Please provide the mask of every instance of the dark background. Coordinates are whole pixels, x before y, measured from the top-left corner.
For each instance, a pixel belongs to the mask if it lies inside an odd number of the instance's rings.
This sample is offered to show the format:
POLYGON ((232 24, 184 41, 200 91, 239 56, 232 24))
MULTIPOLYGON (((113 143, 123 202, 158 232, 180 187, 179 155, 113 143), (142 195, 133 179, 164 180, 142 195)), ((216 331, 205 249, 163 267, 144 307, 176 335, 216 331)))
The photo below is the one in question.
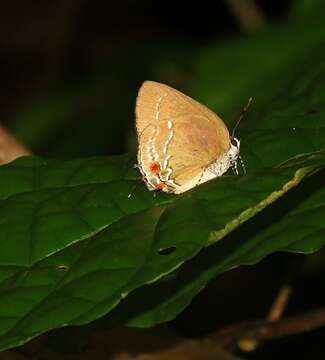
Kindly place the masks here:
MULTIPOLYGON (((149 79, 167 83, 184 91, 191 92, 191 82, 195 74, 196 59, 205 48, 237 36, 245 31, 225 0, 192 2, 174 1, 145 1, 69 0, 35 1, 13 0, 9 2, 1 1, 0 22, 0 76, 1 80, 0 119, 28 146, 38 155, 54 157, 71 157, 104 154, 117 154, 135 149, 135 135, 133 131, 135 98, 139 87, 144 80, 149 79)), ((262 0, 257 2, 262 13, 272 22, 284 22, 291 1, 274 2, 262 0)), ((217 88, 223 84, 214 84, 217 88)))
MULTIPOLYGON (((44 157, 67 158, 97 155, 113 155, 136 150, 136 135, 134 129, 134 107, 137 91, 143 81, 149 79, 167 83, 190 94, 200 54, 212 45, 232 41, 242 35, 251 36, 264 24, 243 24, 227 1, 157 1, 59 0, 53 1, 27 0, 11 0, 0 4, 0 120, 27 146, 36 154, 44 157)), ((300 256, 277 254, 267 258, 254 267, 244 267, 220 276, 194 300, 193 304, 168 326, 184 337, 202 337, 214 330, 230 323, 264 317, 287 273, 291 263, 300 262, 300 256)), ((316 358, 325 353, 321 346, 325 335, 324 329, 271 342, 246 358, 257 359, 272 359, 276 357, 295 356, 300 359, 316 358)), ((306 311, 323 304, 322 273, 316 270, 320 254, 305 264, 295 288, 294 296, 286 313, 293 314, 306 311)), ((274 26, 285 26, 293 1, 272 1, 260 0, 255 2, 265 22, 274 26)), ((58 334, 54 331, 51 335, 52 346, 58 334)), ((215 87, 222 87, 223 83, 214 83, 215 87)))

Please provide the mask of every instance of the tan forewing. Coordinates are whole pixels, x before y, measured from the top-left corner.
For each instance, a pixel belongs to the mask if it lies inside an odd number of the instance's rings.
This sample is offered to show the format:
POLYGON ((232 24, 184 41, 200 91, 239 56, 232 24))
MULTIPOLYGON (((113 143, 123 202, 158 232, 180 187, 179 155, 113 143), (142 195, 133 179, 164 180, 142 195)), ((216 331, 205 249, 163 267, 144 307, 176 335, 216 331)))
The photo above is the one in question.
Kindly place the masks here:
POLYGON ((229 133, 223 121, 209 109, 187 96, 176 90, 165 85, 150 81, 146 81, 140 89, 136 108, 137 122, 136 120, 139 142, 139 161, 145 173, 149 172, 150 162, 156 161, 172 170, 171 178, 177 184, 183 185, 198 181, 205 167, 226 153, 229 148, 229 133))
POLYGON ((205 121, 205 119, 197 115, 187 115, 189 116, 179 118, 174 124, 174 133, 176 134, 169 146, 169 152, 172 154, 177 154, 177 156, 172 156, 170 160, 170 165, 173 167, 175 175, 177 171, 181 171, 182 164, 197 167, 205 167, 226 153, 229 148, 229 133, 224 131, 224 127, 218 127, 212 122, 205 121))
POLYGON ((152 81, 145 81, 139 91, 136 103, 136 125, 139 134, 151 123, 156 125, 157 120, 163 121, 183 115, 197 115, 204 116, 208 120, 223 128, 226 133, 229 133, 224 123, 216 114, 206 107, 198 102, 175 89, 164 84, 152 81))
MULTIPOLYGON (((193 157, 185 151, 178 155, 169 157, 170 151, 166 155, 163 150, 163 149, 168 139, 168 133, 163 131, 162 127, 158 127, 158 132, 159 136, 155 137, 157 133, 157 129, 151 126, 149 126, 142 132, 138 155, 138 161, 141 169, 147 180, 153 187, 161 181, 164 182, 171 187, 169 191, 177 192, 181 188, 181 192, 198 184, 199 180, 204 169, 198 158, 193 157), (162 169, 159 182, 150 171, 150 165, 155 162, 161 164, 162 169), (155 148, 155 152, 150 151, 151 147, 155 148), (163 177, 165 173, 166 178, 163 177)), ((185 143, 184 150, 187 147, 185 143)), ((174 141, 172 140, 170 144, 174 141)))

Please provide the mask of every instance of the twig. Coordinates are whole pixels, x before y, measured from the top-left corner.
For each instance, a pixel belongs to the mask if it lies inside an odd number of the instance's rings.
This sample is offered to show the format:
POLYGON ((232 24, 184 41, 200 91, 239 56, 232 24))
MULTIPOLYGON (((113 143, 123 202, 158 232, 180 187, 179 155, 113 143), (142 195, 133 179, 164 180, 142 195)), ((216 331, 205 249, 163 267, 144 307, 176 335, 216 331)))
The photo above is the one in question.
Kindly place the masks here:
POLYGON ((269 313, 267 317, 267 320, 271 322, 275 322, 279 320, 283 314, 292 293, 292 287, 288 284, 284 284, 280 289, 269 311, 269 313))
MULTIPOLYGON (((292 294, 295 283, 299 277, 302 267, 305 261, 305 256, 290 255, 287 262, 288 266, 287 272, 283 284, 280 288, 270 308, 266 317, 266 322, 275 322, 279 321, 283 314, 286 308, 292 294)), ((255 350, 259 346, 257 338, 246 336, 238 340, 238 346, 242 351, 246 352, 250 352, 255 350)))
POLYGON ((262 10, 259 7, 254 0, 226 0, 226 2, 231 11, 244 31, 253 31, 258 29, 264 24, 265 20, 262 10))
POLYGON ((2 165, 10 162, 21 156, 28 155, 32 154, 31 153, 28 149, 18 142, 13 135, 10 134, 8 130, 7 130, 2 126, 0 124, 0 165, 2 165))
POLYGON ((213 359, 224 360, 240 360, 240 358, 218 347, 217 347, 215 343, 208 340, 199 341, 191 340, 187 339, 173 347, 168 349, 159 350, 152 353, 143 353, 135 356, 125 353, 118 354, 118 355, 113 357, 114 360, 158 360, 175 359, 198 360, 209 360, 213 359))
MULTIPOLYGON (((290 298, 292 291, 292 286, 284 284, 280 289, 272 305, 266 318, 266 322, 270 322, 270 323, 279 321, 283 313, 290 298)), ((250 352, 255 350, 259 345, 259 339, 255 337, 255 333, 252 337, 251 335, 246 334, 238 340, 238 346, 242 351, 246 352, 250 352)))
POLYGON ((257 344, 260 344, 273 339, 280 338, 313 330, 323 326, 325 326, 325 308, 321 308, 304 314, 302 314, 285 318, 276 322, 264 321, 257 321, 245 322, 230 326, 214 334, 213 336, 217 344, 222 347, 230 349, 236 347, 239 339, 246 339, 245 338, 255 339, 257 344))

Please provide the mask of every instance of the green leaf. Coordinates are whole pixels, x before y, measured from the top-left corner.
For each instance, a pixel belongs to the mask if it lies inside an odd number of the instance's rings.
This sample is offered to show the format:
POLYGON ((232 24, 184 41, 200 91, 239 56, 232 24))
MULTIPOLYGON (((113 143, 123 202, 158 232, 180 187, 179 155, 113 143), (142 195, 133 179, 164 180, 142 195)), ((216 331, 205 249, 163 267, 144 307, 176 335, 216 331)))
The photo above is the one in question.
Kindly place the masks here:
MULTIPOLYGON (((42 332, 55 327, 88 322, 106 313, 133 289, 156 280, 177 267, 184 261, 196 254, 206 241, 207 235, 201 224, 202 220, 197 213, 197 222, 189 224, 190 230, 196 235, 192 241, 185 241, 178 229, 178 222, 187 222, 185 214, 178 217, 176 222, 168 220, 168 208, 162 203, 167 203, 162 195, 158 201, 144 187, 129 199, 128 195, 134 186, 134 181, 117 180, 122 172, 115 172, 114 160, 94 159, 63 162, 47 162, 26 157, 0 169, 0 177, 3 184, 10 182, 20 185, 15 194, 11 187, 3 192, 0 207, 1 216, 0 251, 0 324, 0 341, 1 349, 17 345, 42 332), (111 171, 105 182, 102 177, 106 171, 111 171), (163 249, 175 250, 165 256, 163 249), (170 240, 169 231, 178 235, 170 240), (89 183, 83 181, 85 175, 89 183)), ((119 159, 119 169, 125 169, 128 162, 123 164, 123 159, 119 159)))
MULTIPOLYGON (((270 188, 270 196, 262 200, 260 204, 248 209, 226 225, 224 229, 211 233, 210 241, 213 245, 203 250, 193 259, 185 263, 180 269, 158 283, 147 286, 136 291, 127 298, 121 304, 113 313, 112 323, 124 321, 131 326, 146 327, 172 319, 184 309, 190 303, 194 296, 204 288, 208 282, 221 273, 242 265, 255 263, 270 253, 277 251, 291 251, 303 253, 312 253, 325 244, 325 230, 323 220, 325 213, 325 190, 322 179, 324 171, 313 176, 266 209, 258 215, 261 206, 265 206, 265 202, 272 201, 272 198, 283 195, 282 191, 287 191, 289 186, 295 186, 304 175, 299 170, 294 179, 283 184, 283 188, 272 193, 270 188), (256 215, 253 219, 238 228, 236 227, 248 216, 256 215)), ((265 170, 260 177, 246 179, 257 197, 262 184, 266 186, 271 184, 277 177, 275 173, 271 175, 265 170)), ((237 189, 238 184, 233 184, 234 191, 233 195, 234 203, 239 204, 248 192, 249 187, 237 189)), ((229 208, 236 206, 231 203, 219 201, 215 204, 223 204, 222 208, 216 207, 216 219, 224 214, 229 212, 229 208)), ((325 159, 323 152, 322 159, 315 160, 324 167, 325 159)), ((243 178, 237 181, 242 184, 243 178)))
POLYGON ((107 313, 133 290, 146 284, 152 283, 179 267, 182 263, 195 255, 209 241, 216 241, 265 207, 260 203, 276 192, 287 191, 309 173, 316 170, 323 162, 322 156, 311 156, 303 162, 310 166, 301 170, 295 163, 291 166, 249 175, 244 177, 226 176, 208 183, 180 196, 163 196, 158 199, 143 188, 129 199, 128 195, 133 185, 133 181, 112 179, 104 182, 99 174, 109 165, 102 160, 95 166, 91 159, 83 161, 84 169, 75 170, 74 161, 62 163, 25 158, 0 169, 0 178, 6 181, 17 181, 17 170, 25 169, 28 175, 32 168, 34 174, 15 195, 3 194, 0 208, 1 214, 0 270, 1 278, 0 299, 1 347, 5 348, 20 344, 40 333, 55 327, 88 322, 107 313), (91 184, 80 184, 82 177, 88 166, 97 174, 94 178, 90 175, 91 184), (55 182, 53 169, 56 165, 60 169, 58 178, 55 182), (216 207, 217 203, 225 203, 224 207, 216 207), (236 201, 226 201, 234 196, 236 201))
POLYGON ((134 190, 138 176, 133 168, 131 156, 54 161, 35 158, 23 158, 0 168, 0 349, 16 346, 41 333, 57 327, 87 323, 113 310, 111 320, 138 326, 148 326, 174 318, 209 281, 220 273, 244 264, 250 264, 275 251, 292 251, 310 253, 324 245, 324 185, 322 181, 325 165, 325 102, 325 86, 324 47, 320 45, 321 37, 313 24, 304 36, 297 35, 297 26, 284 31, 269 29, 253 38, 220 47, 202 69, 206 77, 197 82, 203 96, 224 101, 224 112, 232 113, 231 107, 253 94, 258 98, 254 112, 249 113, 240 131, 243 159, 248 173, 237 176, 227 174, 178 196, 160 194, 155 198, 142 183, 134 190), (220 97, 204 88, 212 84, 219 73, 229 80, 220 97), (293 46, 285 55, 272 62, 269 58, 276 49, 285 52, 286 46, 277 44, 285 40, 293 46), (245 62, 238 61, 244 48, 246 52, 245 62), (232 56, 236 57, 237 63, 231 63, 232 56), (213 62, 220 59, 220 68, 213 62), (259 98, 262 88, 268 88, 259 98))
MULTIPOLYGON (((240 133, 242 148, 241 152, 247 169, 247 174, 243 179, 249 179, 252 191, 256 193, 262 188, 263 181, 274 181, 275 173, 271 175, 267 169, 274 167, 281 169, 296 166, 302 168, 308 164, 318 163, 320 170, 324 165, 323 151, 316 153, 321 149, 325 149, 325 83, 324 46, 315 44, 320 43, 319 35, 309 38, 310 42, 307 47, 307 37, 300 38, 301 31, 294 37, 293 29, 272 34, 271 40, 266 33, 254 39, 240 41, 227 47, 216 47, 216 53, 223 54, 220 59, 216 58, 212 48, 211 57, 201 64, 202 68, 198 75, 197 84, 203 84, 201 95, 207 99, 224 99, 224 110, 230 113, 231 102, 236 103, 239 97, 250 88, 255 91, 259 110, 249 113, 241 126, 240 133), (256 62, 254 48, 262 51, 261 58, 267 54, 267 47, 278 42, 291 43, 292 37, 296 46, 301 41, 301 48, 296 48, 306 56, 292 67, 293 57, 288 61, 284 58, 282 63, 273 68, 266 63, 256 62), (234 78, 238 75, 238 92, 231 93, 230 88, 236 80, 231 80, 225 89, 221 87, 212 92, 203 87, 212 85, 217 77, 226 77, 230 72, 234 78), (236 65, 225 61, 233 51, 239 51, 235 59, 240 59, 240 53, 244 48, 248 61, 236 65), (262 99, 258 101, 262 82, 270 86, 273 97, 271 102, 265 102, 269 95, 261 94, 262 99), (262 78, 241 76, 246 70, 249 62, 254 69, 262 78), (261 178, 249 178, 251 171, 260 171, 261 178), (315 47, 312 53, 305 50, 310 47, 315 47), (265 80, 270 77, 275 78, 270 82, 265 80), (208 78, 201 78, 204 73, 208 78), (314 152, 314 156, 308 157, 314 152)), ((287 187, 294 184, 305 175, 298 170, 291 180, 283 183, 283 188, 265 195, 262 202, 252 207, 248 206, 246 211, 236 216, 232 222, 223 217, 230 207, 240 203, 249 191, 248 187, 237 193, 237 185, 233 187, 231 196, 228 201, 219 199, 214 203, 222 206, 222 210, 215 205, 215 224, 221 219, 227 226, 211 233, 210 243, 214 244, 184 265, 170 276, 156 284, 138 290, 122 303, 115 313, 115 318, 123 318, 129 325, 143 327, 172 319, 188 305, 196 294, 213 278, 222 272, 241 265, 255 263, 265 256, 276 251, 290 251, 308 253, 318 250, 325 242, 323 219, 325 215, 324 188, 324 171, 314 175, 311 179, 301 184, 277 203, 272 203, 287 191, 287 187), (246 221, 251 215, 255 218, 230 234, 242 220, 246 221), (255 216, 266 203, 271 206, 260 215, 255 216), (148 300, 140 302, 139 298, 148 300)))
POLYGON ((325 57, 324 50, 324 38, 325 32, 323 25, 324 11, 320 11, 317 16, 308 21, 296 21, 278 26, 269 26, 258 33, 250 36, 240 37, 222 42, 216 42, 199 53, 195 66, 195 72, 192 78, 190 95, 209 107, 229 123, 234 124, 241 110, 246 104, 249 98, 254 98, 249 110, 249 114, 243 121, 237 133, 241 135, 241 130, 245 128, 248 122, 247 118, 254 118, 254 125, 258 127, 261 114, 272 108, 273 100, 278 99, 280 93, 283 101, 288 103, 287 91, 299 91, 299 89, 292 86, 291 82, 297 82, 297 76, 303 83, 308 80, 308 75, 301 78, 301 74, 307 73, 312 77, 312 71, 316 66, 316 71, 324 62, 325 57))
POLYGON ((290 15, 294 18, 303 19, 309 16, 314 18, 318 16, 324 11, 324 2, 321 0, 297 0, 293 2, 292 1, 290 15))

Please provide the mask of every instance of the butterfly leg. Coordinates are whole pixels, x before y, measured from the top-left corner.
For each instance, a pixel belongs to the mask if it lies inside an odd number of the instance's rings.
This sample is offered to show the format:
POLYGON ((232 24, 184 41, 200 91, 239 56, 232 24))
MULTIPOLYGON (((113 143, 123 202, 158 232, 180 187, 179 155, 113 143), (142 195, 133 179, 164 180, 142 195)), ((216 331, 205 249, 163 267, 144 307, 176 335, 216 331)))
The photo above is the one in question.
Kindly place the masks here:
POLYGON ((237 161, 234 161, 232 167, 232 169, 235 175, 239 175, 237 163, 237 161))
POLYGON ((247 172, 246 173, 246 168, 243 160, 241 156, 239 154, 238 158, 240 161, 241 166, 243 170, 243 173, 246 174, 247 172))
POLYGON ((130 192, 127 197, 129 200, 132 196, 136 191, 140 185, 140 183, 141 185, 143 180, 142 177, 140 181, 140 179, 135 180, 135 184, 132 188, 130 192))

